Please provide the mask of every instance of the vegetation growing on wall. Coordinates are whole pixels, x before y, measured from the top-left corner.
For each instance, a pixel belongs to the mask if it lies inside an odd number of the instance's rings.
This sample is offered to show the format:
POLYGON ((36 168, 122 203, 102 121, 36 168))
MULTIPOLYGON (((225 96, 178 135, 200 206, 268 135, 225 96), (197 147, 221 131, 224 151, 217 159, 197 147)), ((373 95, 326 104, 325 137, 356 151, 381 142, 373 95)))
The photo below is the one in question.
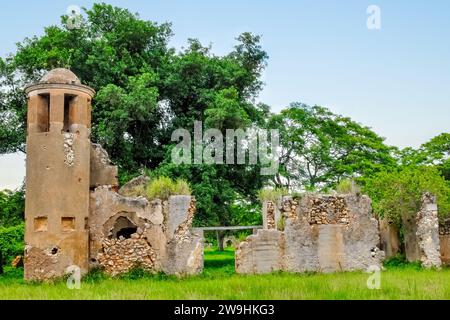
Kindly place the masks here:
POLYGON ((186 181, 182 179, 178 179, 174 181, 170 178, 163 176, 152 180, 147 187, 147 197, 150 199, 154 199, 159 198, 157 199, 167 200, 170 196, 175 195, 191 195, 191 190, 189 185, 186 181))

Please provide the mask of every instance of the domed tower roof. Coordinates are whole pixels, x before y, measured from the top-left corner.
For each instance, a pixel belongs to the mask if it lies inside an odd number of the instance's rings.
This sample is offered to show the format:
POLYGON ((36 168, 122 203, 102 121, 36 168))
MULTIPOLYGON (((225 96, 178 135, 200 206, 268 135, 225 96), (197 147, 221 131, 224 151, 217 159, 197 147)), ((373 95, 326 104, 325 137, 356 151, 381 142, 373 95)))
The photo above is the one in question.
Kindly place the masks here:
POLYGON ((41 79, 39 82, 26 86, 24 89, 28 96, 31 92, 36 92, 36 91, 40 94, 46 94, 49 90, 56 89, 61 89, 70 91, 75 92, 73 91, 83 92, 93 97, 96 92, 91 88, 82 84, 79 78, 71 71, 67 69, 61 68, 57 68, 50 71, 45 75, 41 79))
POLYGON ((77 76, 71 71, 67 69, 61 68, 56 68, 47 73, 39 82, 41 84, 46 84, 44 83, 53 84, 72 84, 81 85, 81 82, 77 76))

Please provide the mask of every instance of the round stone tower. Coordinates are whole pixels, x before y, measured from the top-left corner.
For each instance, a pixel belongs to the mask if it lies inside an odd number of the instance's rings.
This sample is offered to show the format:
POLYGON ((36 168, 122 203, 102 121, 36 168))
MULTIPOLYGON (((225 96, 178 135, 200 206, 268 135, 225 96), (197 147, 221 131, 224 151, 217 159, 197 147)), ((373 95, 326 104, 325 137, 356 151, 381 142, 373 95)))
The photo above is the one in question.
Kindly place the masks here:
POLYGON ((30 280, 43 280, 65 275, 68 267, 76 266, 80 268, 82 273, 88 270, 89 231, 88 229, 90 174, 90 156, 91 100, 95 93, 93 89, 83 85, 74 73, 66 69, 53 69, 37 83, 24 88, 28 98, 28 119, 26 175, 26 193, 25 216, 26 220, 25 241, 25 279, 30 280))

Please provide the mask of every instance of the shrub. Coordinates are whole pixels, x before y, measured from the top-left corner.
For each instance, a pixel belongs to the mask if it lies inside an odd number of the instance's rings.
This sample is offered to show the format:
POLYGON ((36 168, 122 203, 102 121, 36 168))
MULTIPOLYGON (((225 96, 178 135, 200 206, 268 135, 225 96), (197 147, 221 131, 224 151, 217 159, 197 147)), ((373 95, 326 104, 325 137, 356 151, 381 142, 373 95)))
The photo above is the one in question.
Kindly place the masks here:
POLYGON ((175 184, 173 192, 173 194, 178 195, 191 195, 191 193, 192 193, 189 185, 187 181, 182 179, 178 179, 175 184))
POLYGON ((284 217, 280 217, 277 222, 277 230, 282 231, 286 230, 285 229, 285 219, 284 217))
POLYGON ((151 181, 147 188, 146 193, 148 198, 151 199, 160 198, 158 199, 166 200, 172 195, 191 195, 191 190, 188 183, 184 180, 179 179, 175 183, 172 179, 163 176, 158 178, 151 181))
POLYGON ((15 257, 19 255, 23 255, 24 247, 24 223, 16 226, 10 227, 4 228, 6 227, 0 227, 0 247, 1 255, 3 258, 3 264, 9 264, 15 257))
POLYGON ((361 188, 357 185, 355 181, 351 179, 345 179, 341 181, 340 182, 336 187, 336 191, 341 194, 358 194, 361 192, 361 188))
POLYGON ((408 262, 404 254, 398 254, 396 255, 391 257, 387 259, 383 262, 383 266, 389 269, 398 268, 404 268, 402 269, 409 268, 419 270, 423 269, 422 268, 421 264, 419 261, 413 262, 408 262))
POLYGON ((0 226, 6 227, 18 225, 23 222, 24 218, 24 206, 25 200, 24 196, 25 194, 23 190, 15 191, 3 190, 5 191, 0 191, 0 226))
POLYGON ((138 185, 123 193, 125 196, 130 197, 146 197, 147 195, 147 193, 146 186, 142 185, 138 185))
POLYGON ((258 194, 258 197, 261 202, 267 201, 276 202, 283 196, 288 194, 288 190, 284 188, 266 189, 268 188, 264 189, 261 189, 258 194))
POLYGON ((376 214, 393 222, 400 226, 402 225, 402 217, 410 217, 416 214, 420 208, 422 195, 426 192, 432 192, 437 198, 439 213, 441 217, 448 216, 450 212, 450 188, 447 181, 443 179, 439 172, 435 167, 427 166, 411 166, 390 172, 381 172, 366 180, 364 190, 371 198, 373 202, 373 207, 376 214))

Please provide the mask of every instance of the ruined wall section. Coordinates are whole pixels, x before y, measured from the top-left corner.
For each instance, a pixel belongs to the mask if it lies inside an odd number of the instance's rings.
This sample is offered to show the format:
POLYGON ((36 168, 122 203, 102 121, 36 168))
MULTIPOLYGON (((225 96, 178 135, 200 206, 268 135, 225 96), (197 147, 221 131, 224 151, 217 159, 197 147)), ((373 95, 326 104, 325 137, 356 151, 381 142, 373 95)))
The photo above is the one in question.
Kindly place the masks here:
POLYGON ((160 201, 151 203, 146 198, 128 198, 121 196, 108 187, 98 187, 91 193, 89 226, 90 234, 90 259, 91 267, 99 266, 104 268, 109 273, 113 275, 126 272, 136 266, 140 266, 150 271, 160 271, 160 261, 164 256, 164 243, 156 241, 148 242, 148 233, 162 233, 162 210, 157 210, 161 205, 160 201))
POLYGON ((419 248, 420 260, 423 266, 427 268, 435 267, 440 268, 442 264, 440 250, 439 231, 438 208, 435 196, 429 193, 425 193, 422 197, 422 206, 416 217, 417 228, 416 235, 419 248))
MULTIPOLYGON (((236 253, 236 268, 238 273, 265 273, 278 270, 293 272, 327 272, 365 270, 370 266, 381 266, 381 261, 384 257, 384 253, 378 248, 379 242, 378 221, 372 217, 371 200, 365 196, 348 195, 328 196, 306 195, 300 201, 291 197, 283 197, 280 202, 280 212, 285 219, 284 230, 260 230, 257 235, 249 236, 245 242, 241 243, 236 253)), ((270 205, 265 203, 268 208, 272 207, 276 204, 270 205)))
POLYGON ((245 242, 242 242, 239 246, 236 252, 235 267, 237 273, 253 273, 258 274, 269 273, 279 271, 284 269, 283 263, 284 249, 284 236, 282 232, 274 229, 261 229, 263 230, 258 230, 256 235, 250 235, 245 242))
POLYGON ((104 150, 102 146, 98 144, 91 143, 90 160, 90 185, 91 189, 101 186, 112 186, 116 191, 119 184, 118 181, 118 170, 117 166, 112 165, 108 153, 104 150))
POLYGON ((141 267, 151 272, 164 272, 170 274, 195 274, 203 270, 203 236, 191 233, 192 221, 195 211, 195 200, 190 196, 173 196, 164 202, 158 199, 150 201, 143 197, 134 198, 130 197, 125 197, 115 192, 108 186, 96 188, 91 194, 91 213, 89 222, 90 236, 90 255, 91 267, 98 266, 104 268, 109 274, 114 275, 124 273, 135 267, 141 267))

